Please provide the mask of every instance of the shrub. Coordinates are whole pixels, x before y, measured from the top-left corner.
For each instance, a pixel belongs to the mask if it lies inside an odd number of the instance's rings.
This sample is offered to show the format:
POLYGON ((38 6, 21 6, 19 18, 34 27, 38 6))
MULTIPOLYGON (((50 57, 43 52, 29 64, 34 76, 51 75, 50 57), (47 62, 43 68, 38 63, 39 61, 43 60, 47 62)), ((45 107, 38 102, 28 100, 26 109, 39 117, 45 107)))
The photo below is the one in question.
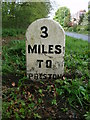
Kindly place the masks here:
POLYGON ((76 32, 77 30, 77 26, 75 26, 77 25, 73 26, 73 31, 76 32))
POLYGON ((80 31, 80 25, 79 27, 78 25, 76 30, 79 31, 80 31))
POLYGON ((64 27, 64 30, 67 31, 68 29, 68 27, 64 27))
POLYGON ((72 31, 73 31, 73 27, 71 27, 67 30, 72 31))

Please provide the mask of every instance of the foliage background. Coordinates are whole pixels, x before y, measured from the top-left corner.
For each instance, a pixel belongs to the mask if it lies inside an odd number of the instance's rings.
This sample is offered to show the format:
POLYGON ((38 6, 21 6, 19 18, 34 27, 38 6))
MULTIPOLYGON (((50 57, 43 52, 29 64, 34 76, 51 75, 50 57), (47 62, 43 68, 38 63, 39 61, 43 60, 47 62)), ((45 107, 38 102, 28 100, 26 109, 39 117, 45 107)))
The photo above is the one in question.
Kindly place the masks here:
POLYGON ((54 19, 55 20, 60 23, 63 27, 67 27, 70 21, 71 14, 69 8, 65 7, 61 7, 56 11, 54 19))
POLYGON ((50 2, 25 2, 21 3, 17 2, 19 3, 11 2, 3 2, 2 5, 2 28, 19 28, 26 29, 29 25, 30 24, 37 19, 41 18, 48 17, 49 11, 50 13, 50 9, 51 7, 50 2))

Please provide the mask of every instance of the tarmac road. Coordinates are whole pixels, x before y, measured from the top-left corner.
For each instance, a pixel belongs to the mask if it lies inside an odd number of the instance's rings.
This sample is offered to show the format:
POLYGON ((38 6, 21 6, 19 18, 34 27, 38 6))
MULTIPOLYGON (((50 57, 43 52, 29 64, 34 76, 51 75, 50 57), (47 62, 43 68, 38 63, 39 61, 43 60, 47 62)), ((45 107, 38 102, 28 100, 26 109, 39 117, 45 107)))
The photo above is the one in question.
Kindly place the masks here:
POLYGON ((65 32, 66 35, 69 36, 79 39, 80 39, 90 42, 90 35, 85 35, 72 32, 65 32))

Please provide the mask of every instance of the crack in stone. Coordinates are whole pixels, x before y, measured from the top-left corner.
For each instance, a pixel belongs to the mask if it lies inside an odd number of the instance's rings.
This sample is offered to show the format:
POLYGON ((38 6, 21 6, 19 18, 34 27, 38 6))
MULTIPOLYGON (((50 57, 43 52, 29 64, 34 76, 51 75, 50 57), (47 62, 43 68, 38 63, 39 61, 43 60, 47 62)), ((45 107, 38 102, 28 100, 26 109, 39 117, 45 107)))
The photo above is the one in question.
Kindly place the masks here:
POLYGON ((54 58, 51 56, 49 56, 45 54, 44 55, 50 58, 54 58))

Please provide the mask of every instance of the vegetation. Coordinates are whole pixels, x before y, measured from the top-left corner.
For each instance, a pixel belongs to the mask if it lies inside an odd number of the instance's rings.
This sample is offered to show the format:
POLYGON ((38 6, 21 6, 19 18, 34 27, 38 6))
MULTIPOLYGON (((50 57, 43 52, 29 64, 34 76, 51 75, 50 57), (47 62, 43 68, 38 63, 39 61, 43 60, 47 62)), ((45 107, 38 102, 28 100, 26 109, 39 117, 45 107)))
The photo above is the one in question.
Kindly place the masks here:
POLYGON ((90 89, 89 82, 90 76, 88 72, 88 53, 90 53, 90 51, 88 51, 88 42, 69 37, 66 37, 65 61, 65 71, 64 76, 57 80, 53 80, 45 81, 41 80, 38 82, 34 82, 27 79, 26 74, 26 66, 25 45, 25 40, 13 40, 6 45, 3 46, 3 54, 2 52, 3 60, 2 68, 3 76, 3 106, 2 104, 3 109, 2 120, 9 119, 21 120, 22 119, 44 119, 44 118, 49 119, 55 119, 60 117, 63 119, 73 119, 77 118, 78 119, 82 119, 87 118, 85 119, 89 120, 90 115, 89 108, 90 107, 89 90, 90 89))
POLYGON ((83 13, 81 17, 80 15, 80 19, 77 25, 76 23, 74 24, 73 25, 71 19, 70 10, 66 7, 61 7, 56 11, 54 19, 55 20, 60 23, 63 27, 65 31, 75 32, 83 34, 88 34, 90 30, 89 23, 90 19, 89 21, 90 15, 90 11, 89 11, 84 14, 83 13))
POLYGON ((66 31, 74 32, 82 34, 87 34, 88 36, 89 30, 89 26, 85 26, 77 25, 78 26, 68 27, 70 28, 65 28, 66 31))
POLYGON ((4 29, 2 29, 2 37, 9 37, 7 36, 12 37, 10 36, 16 37, 21 35, 25 35, 25 31, 26 33, 25 29, 23 29, 17 28, 19 29, 9 28, 10 29, 6 28, 4 29))
MULTIPOLYGON (((65 60, 64 75, 59 79, 55 80, 51 80, 45 81, 41 80, 38 82, 28 80, 27 76, 26 75, 26 62, 25 37, 25 32, 28 25, 35 20, 39 18, 45 17, 48 15, 50 8, 50 4, 48 3, 16 3, 12 2, 12 3, 7 2, 2 4, 3 30, 3 40, 6 40, 7 44, 4 44, 2 48, 2 81, 3 83, 2 90, 3 96, 2 94, 3 100, 2 107, 3 111, 2 116, 2 120, 11 119, 20 120, 45 119, 49 120, 56 119, 63 119, 61 120, 70 119, 84 119, 89 120, 90 116, 90 110, 89 112, 90 102, 90 95, 89 93, 90 89, 89 78, 90 80, 90 75, 88 71, 88 63, 89 59, 88 55, 90 55, 90 51, 88 48, 88 42, 69 37, 66 36, 65 60), (21 36, 21 34, 23 39, 17 39, 21 36), (9 38, 11 41, 7 42, 9 38)), ((66 27, 67 25, 67 21, 69 21, 70 13, 70 12, 66 7, 64 13, 65 17, 64 21, 62 19, 62 25, 66 27)), ((59 18, 58 17, 58 13, 57 12, 57 16, 55 19, 59 18)))
POLYGON ((68 27, 70 20, 70 10, 66 7, 60 7, 55 14, 54 20, 55 20, 60 23, 63 27, 68 27))
POLYGON ((89 23, 88 25, 89 20, 88 22, 89 18, 88 20, 89 16, 89 12, 86 13, 86 14, 82 16, 80 20, 79 25, 78 25, 71 27, 67 28, 68 31, 75 32, 83 34, 88 34, 88 33, 90 30, 89 23))
POLYGON ((15 29, 17 28, 26 29, 29 25, 30 24, 37 19, 45 17, 48 17, 48 14, 50 10, 51 6, 49 2, 25 2, 21 3, 17 2, 18 3, 12 2, 3 2, 2 5, 2 25, 3 29, 6 28, 15 28, 15 29))

